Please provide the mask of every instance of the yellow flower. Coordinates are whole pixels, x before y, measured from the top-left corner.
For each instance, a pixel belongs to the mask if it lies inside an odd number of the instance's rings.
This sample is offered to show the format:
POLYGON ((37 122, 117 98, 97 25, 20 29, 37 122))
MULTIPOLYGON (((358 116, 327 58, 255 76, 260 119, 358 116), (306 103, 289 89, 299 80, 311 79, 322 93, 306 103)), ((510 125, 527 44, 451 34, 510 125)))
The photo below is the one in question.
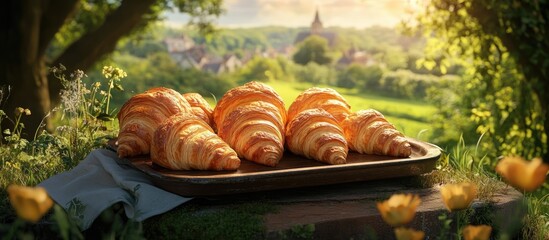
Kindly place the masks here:
POLYGON ((424 239, 425 234, 423 231, 406 228, 400 227, 394 229, 395 235, 397 240, 420 240, 424 239))
POLYGON ((449 211, 466 209, 477 196, 477 188, 475 184, 466 182, 467 183, 453 184, 447 184, 441 187, 440 191, 442 196, 442 200, 449 211))
POLYGON ((9 199, 11 204, 14 208, 18 216, 23 219, 32 222, 37 222, 53 205, 53 201, 48 195, 44 188, 40 187, 30 187, 14 185, 10 185, 7 189, 9 195, 9 199))
POLYGON ((25 109, 21 107, 17 107, 14 111, 15 116, 17 117, 21 115, 21 114, 25 112, 25 109))
POLYGON ((394 227, 400 226, 409 223, 414 217, 416 210, 417 206, 421 203, 421 201, 418 195, 406 194, 394 194, 387 200, 382 202, 378 202, 377 207, 384 221, 390 225, 394 227))
POLYGON ((468 225, 462 229, 462 234, 465 240, 485 240, 489 239, 492 229, 492 227, 487 225, 480 225, 476 226, 472 225, 468 225))
POLYGON ((549 170, 549 165, 541 161, 543 160, 539 158, 535 158, 529 162, 524 159, 520 157, 506 157, 499 161, 496 167, 496 172, 500 174, 510 185, 519 189, 523 191, 530 192, 535 190, 541 186, 544 182, 546 178, 547 173, 549 170))

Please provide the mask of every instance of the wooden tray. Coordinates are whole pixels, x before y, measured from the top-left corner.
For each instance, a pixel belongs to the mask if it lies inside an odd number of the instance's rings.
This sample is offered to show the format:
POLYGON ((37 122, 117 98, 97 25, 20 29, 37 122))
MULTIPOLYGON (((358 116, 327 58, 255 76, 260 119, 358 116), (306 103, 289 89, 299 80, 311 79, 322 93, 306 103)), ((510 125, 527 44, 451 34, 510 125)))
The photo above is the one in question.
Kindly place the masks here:
MULTIPOLYGON (((386 156, 371 155, 349 152, 346 165, 328 165, 286 152, 276 168, 259 165, 249 161, 243 160, 240 167, 237 171, 225 171, 221 172, 209 171, 177 171, 167 169, 152 163, 148 155, 144 156, 122 159, 123 162, 147 174, 155 185, 168 191, 184 196, 211 196, 292 188, 372 180, 418 175, 430 172, 435 166, 437 160, 441 154, 440 148, 432 144, 408 138, 412 147, 412 155, 407 158, 397 158, 386 156)), ((108 147, 116 151, 116 140, 111 140, 108 147)))

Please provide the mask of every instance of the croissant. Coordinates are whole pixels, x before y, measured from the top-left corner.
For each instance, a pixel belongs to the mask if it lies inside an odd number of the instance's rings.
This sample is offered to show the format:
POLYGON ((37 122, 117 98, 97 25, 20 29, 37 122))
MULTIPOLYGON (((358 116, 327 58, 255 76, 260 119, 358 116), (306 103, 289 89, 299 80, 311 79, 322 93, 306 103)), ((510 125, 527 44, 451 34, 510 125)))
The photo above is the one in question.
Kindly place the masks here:
POLYGON ((339 122, 343 121, 347 116, 347 115, 351 113, 350 106, 347 102, 338 92, 333 89, 329 88, 323 88, 313 87, 302 92, 290 106, 288 110, 288 119, 291 119, 302 111, 307 109, 320 108, 325 110, 333 116, 339 122))
POLYGON ((322 109, 309 109, 301 112, 288 122, 286 134, 286 142, 287 146, 291 152, 326 163, 333 164, 342 164, 346 163, 346 159, 348 152, 348 146, 344 136, 343 131, 334 117, 326 111, 322 109))
POLYGON ((240 165, 240 160, 234 150, 218 136, 215 134, 210 126, 200 118, 190 113, 180 113, 169 118, 160 125, 155 132, 151 146, 151 158, 153 162, 161 166, 174 170, 189 170, 193 169, 200 170, 236 170, 240 165))
POLYGON ((124 157, 135 156, 143 154, 149 154, 150 150, 150 143, 154 132, 160 123, 161 123, 167 118, 175 114, 182 112, 191 112, 191 107, 181 94, 174 90, 162 87, 154 88, 132 97, 123 105, 118 114, 120 130, 118 136, 118 156, 122 158, 124 157))
POLYGON ((218 135, 230 145, 238 154, 242 158, 261 164, 269 166, 276 166, 282 157, 284 149, 284 132, 286 121, 286 112, 284 104, 279 95, 270 87, 264 84, 257 82, 250 82, 246 84, 229 90, 220 100, 214 109, 213 118, 218 131, 218 135))
POLYGON ((213 114, 213 110, 212 108, 206 100, 198 93, 187 93, 183 94, 183 96, 188 102, 192 108, 192 113, 205 121, 211 126, 213 126, 213 120, 212 116, 213 114))
POLYGON ((401 133, 390 123, 389 123, 381 113, 372 109, 361 110, 348 116, 341 124, 350 149, 360 153, 384 155, 399 157, 407 157, 411 155, 411 145, 402 133, 401 133))

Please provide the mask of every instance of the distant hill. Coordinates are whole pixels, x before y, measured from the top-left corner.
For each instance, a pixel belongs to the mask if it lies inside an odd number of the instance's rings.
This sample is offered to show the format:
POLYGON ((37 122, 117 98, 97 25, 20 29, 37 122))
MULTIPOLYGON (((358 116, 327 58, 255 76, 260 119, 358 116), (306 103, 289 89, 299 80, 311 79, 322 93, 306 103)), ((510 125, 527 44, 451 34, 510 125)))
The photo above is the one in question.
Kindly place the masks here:
MULTIPOLYGON (((212 36, 208 39, 194 31, 189 29, 178 29, 168 28, 165 32, 166 37, 175 37, 185 35, 189 36, 198 44, 205 44, 208 51, 221 56, 228 53, 235 53, 240 56, 246 51, 265 50, 270 48, 274 49, 278 49, 293 45, 298 33, 308 30, 308 28, 293 28, 274 26, 265 26, 267 27, 243 28, 234 28, 220 29, 218 33, 212 36)), ((405 36, 399 33, 396 29, 384 27, 371 27, 363 29, 346 28, 338 27, 329 27, 324 29, 339 36, 337 44, 333 46, 336 50, 343 51, 353 48, 370 51, 378 52, 387 47, 396 48, 415 54, 422 54, 422 49, 424 42, 422 38, 405 36)))

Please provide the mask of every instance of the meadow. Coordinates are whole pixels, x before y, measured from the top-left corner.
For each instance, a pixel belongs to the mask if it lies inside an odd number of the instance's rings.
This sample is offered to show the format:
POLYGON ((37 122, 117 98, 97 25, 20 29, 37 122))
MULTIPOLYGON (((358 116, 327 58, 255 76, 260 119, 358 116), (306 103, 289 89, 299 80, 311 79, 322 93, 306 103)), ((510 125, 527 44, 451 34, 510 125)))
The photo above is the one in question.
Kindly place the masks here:
POLYGON ((433 115, 436 110, 434 106, 424 101, 394 98, 378 95, 374 93, 368 93, 360 92, 354 89, 350 89, 321 85, 314 85, 310 83, 300 82, 292 82, 273 81, 266 83, 277 91, 284 101, 287 109, 300 93, 308 88, 315 86, 320 87, 329 87, 334 89, 340 93, 348 102, 351 107, 351 110, 356 111, 364 109, 374 109, 380 111, 396 128, 407 136, 426 141, 430 139, 431 134, 430 130, 429 117, 433 115))
MULTIPOLYGON (((227 215, 231 222, 245 220, 250 222, 249 237, 261 237, 263 226, 261 221, 265 206, 260 206, 259 210, 241 209, 235 212, 222 212, 217 215, 198 216, 198 218, 188 218, 188 212, 192 213, 197 207, 193 205, 180 207, 168 213, 141 223, 125 218, 121 206, 117 204, 103 212, 97 223, 89 230, 81 233, 73 220, 57 205, 37 224, 27 223, 18 218, 8 202, 6 189, 12 184, 33 186, 54 175, 73 168, 93 149, 105 147, 108 139, 116 137, 118 125, 116 119, 93 117, 89 108, 79 107, 73 112, 65 111, 67 106, 62 105, 58 111, 68 115, 57 121, 58 126, 55 133, 39 132, 34 139, 26 140, 20 137, 21 127, 18 123, 20 119, 32 114, 23 109, 13 117, 16 123, 5 143, 0 146, 0 196, 3 200, 0 204, 0 232, 9 236, 29 236, 37 238, 47 238, 60 235, 64 239, 80 239, 91 236, 104 238, 137 239, 154 236, 158 231, 169 235, 174 220, 179 223, 186 223, 194 229, 188 238, 198 237, 209 223, 210 219, 215 219, 227 215)), ((351 90, 335 88, 349 103, 354 110, 373 108, 381 112, 400 130, 410 137, 416 137, 421 134, 420 139, 428 142, 429 116, 434 114, 436 109, 431 105, 424 102, 385 97, 371 93, 361 93, 351 90)), ((479 188, 478 200, 487 200, 500 188, 505 186, 484 161, 481 153, 472 150, 461 141, 448 155, 444 154, 437 164, 437 170, 427 177, 432 184, 467 182, 474 182, 479 188)), ((542 239, 546 234, 546 206, 543 202, 547 198, 544 190, 529 196, 528 214, 524 221, 523 232, 527 238, 542 239)), ((271 86, 282 96, 287 108, 299 94, 306 89, 313 86, 311 83, 281 82, 272 81, 267 84, 271 86)), ((100 103, 97 107, 101 109, 108 108, 108 95, 101 96, 92 94, 100 91, 99 84, 90 92, 81 88, 83 98, 78 99, 78 106, 90 106, 86 103, 100 103)), ((210 238, 217 239, 227 233, 225 229, 232 229, 231 225, 221 224, 210 238)), ((235 233, 234 238, 244 238, 241 232, 235 233)), ((1 119, 6 120, 9 116, 2 112, 1 119)), ((217 99, 211 98, 207 100, 213 105, 217 99)), ((492 223, 487 216, 485 224, 492 223)))

